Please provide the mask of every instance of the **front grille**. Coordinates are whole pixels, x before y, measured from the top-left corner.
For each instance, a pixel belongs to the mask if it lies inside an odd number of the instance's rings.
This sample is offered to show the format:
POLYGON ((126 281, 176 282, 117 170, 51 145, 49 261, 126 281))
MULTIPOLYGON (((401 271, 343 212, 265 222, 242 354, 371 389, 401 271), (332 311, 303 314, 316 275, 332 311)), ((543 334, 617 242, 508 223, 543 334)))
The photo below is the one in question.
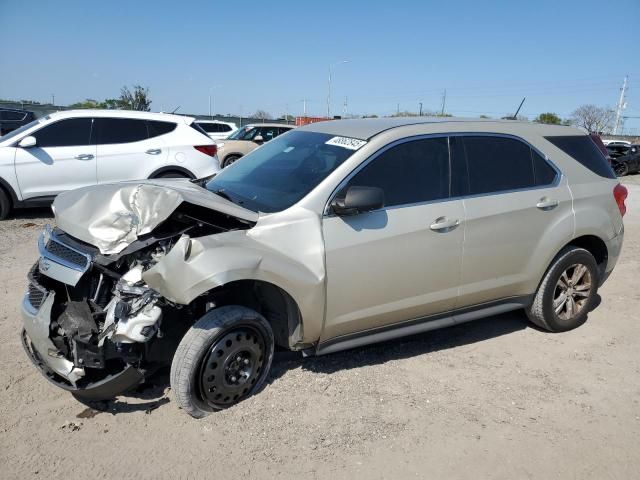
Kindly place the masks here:
POLYGON ((50 239, 45 246, 46 250, 54 256, 73 264, 85 268, 87 267, 88 261, 86 256, 65 245, 54 240, 50 239))
POLYGON ((38 280, 40 275, 37 265, 30 271, 28 276, 29 282, 27 294, 27 298, 29 303, 36 311, 39 310, 43 303, 46 298, 48 291, 43 286, 39 284, 38 280))

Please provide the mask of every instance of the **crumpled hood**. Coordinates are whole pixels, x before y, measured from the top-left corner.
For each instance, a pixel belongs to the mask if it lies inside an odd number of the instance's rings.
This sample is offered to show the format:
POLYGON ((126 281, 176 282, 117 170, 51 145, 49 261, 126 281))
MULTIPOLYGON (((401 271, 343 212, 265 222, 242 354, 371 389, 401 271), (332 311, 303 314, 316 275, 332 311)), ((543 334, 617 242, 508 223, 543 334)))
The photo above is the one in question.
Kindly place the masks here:
POLYGON ((95 246, 104 254, 114 254, 123 250, 140 236, 150 233, 172 213, 183 201, 208 208, 246 221, 257 222, 258 214, 235 204, 186 180, 174 180, 148 180, 91 186, 65 192, 57 196, 53 205, 57 226, 70 235, 80 240, 95 246))

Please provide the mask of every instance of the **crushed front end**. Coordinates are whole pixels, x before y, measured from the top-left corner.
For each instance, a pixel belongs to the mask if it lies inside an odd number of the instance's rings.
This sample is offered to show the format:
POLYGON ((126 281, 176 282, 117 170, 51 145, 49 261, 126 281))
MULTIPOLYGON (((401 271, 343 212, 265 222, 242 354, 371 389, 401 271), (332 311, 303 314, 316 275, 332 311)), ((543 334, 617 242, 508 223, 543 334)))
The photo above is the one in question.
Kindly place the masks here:
MULTIPOLYGON (((80 241, 57 229, 53 230, 47 226, 38 242, 40 258, 28 274, 29 286, 22 303, 23 324, 22 339, 25 350, 33 362, 50 381, 80 397, 96 400, 110 398, 139 384, 149 372, 171 360, 171 340, 164 341, 163 317, 180 309, 189 310, 165 300, 142 281, 142 273, 163 257, 179 237, 180 232, 174 232, 166 238, 151 237, 145 241, 137 242, 119 254, 103 256, 97 248, 80 241)), ((170 337, 179 339, 182 332, 172 331, 170 337)), ((183 328, 188 328, 190 322, 184 322, 183 328)))

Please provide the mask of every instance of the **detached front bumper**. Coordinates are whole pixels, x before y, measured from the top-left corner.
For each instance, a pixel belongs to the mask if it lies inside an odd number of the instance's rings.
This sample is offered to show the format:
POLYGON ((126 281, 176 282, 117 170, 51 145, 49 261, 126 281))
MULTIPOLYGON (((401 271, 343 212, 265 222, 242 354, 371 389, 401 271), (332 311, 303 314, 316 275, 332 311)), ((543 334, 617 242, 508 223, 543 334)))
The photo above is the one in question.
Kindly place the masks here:
MULTIPOLYGON (((143 372, 132 366, 128 366, 118 373, 108 374, 98 380, 89 380, 84 367, 76 365, 61 352, 52 341, 50 328, 52 309, 54 305, 56 293, 47 289, 40 284, 38 268, 34 267, 29 276, 29 286, 21 305, 23 328, 21 334, 23 347, 29 358, 45 377, 51 382, 57 386, 87 400, 96 400, 112 398, 140 383, 144 378, 143 372)), ((40 262, 52 260, 41 256, 40 262)))

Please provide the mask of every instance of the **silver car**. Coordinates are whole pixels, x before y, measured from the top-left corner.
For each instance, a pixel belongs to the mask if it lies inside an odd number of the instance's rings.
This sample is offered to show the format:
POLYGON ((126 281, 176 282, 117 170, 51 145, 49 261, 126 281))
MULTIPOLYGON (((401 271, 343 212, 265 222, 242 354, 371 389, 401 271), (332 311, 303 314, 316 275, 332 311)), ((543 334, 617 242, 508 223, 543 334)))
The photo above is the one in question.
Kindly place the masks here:
POLYGON ((171 387, 179 406, 195 418, 235 404, 260 389, 268 375, 276 346, 310 355, 320 355, 520 309, 539 327, 556 333, 582 325, 595 304, 597 290, 612 272, 622 248, 626 190, 618 181, 592 137, 575 128, 508 121, 412 118, 329 121, 302 127, 274 139, 208 181, 154 180, 95 186, 64 193, 53 203, 57 228, 47 228, 39 241, 40 258, 29 274, 29 287, 22 306, 24 320, 23 341, 28 355, 49 381, 85 400, 110 398, 136 385, 159 366, 171 362, 171 387))

